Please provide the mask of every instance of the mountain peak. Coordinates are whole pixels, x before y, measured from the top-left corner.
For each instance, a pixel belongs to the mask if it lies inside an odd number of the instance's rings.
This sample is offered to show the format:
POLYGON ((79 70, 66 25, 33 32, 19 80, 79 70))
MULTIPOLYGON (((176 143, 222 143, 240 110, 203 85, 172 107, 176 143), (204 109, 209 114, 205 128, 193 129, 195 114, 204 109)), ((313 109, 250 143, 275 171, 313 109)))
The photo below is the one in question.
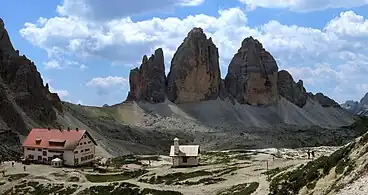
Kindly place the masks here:
POLYGON ((368 92, 367 92, 364 97, 360 100, 360 104, 367 105, 368 105, 368 92))

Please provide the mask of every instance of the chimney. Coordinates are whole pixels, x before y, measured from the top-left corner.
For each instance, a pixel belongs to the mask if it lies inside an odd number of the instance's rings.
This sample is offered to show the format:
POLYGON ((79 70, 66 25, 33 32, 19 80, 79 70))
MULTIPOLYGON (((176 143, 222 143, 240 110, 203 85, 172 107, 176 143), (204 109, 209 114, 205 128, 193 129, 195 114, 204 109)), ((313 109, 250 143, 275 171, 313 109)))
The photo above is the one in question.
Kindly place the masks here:
POLYGON ((70 131, 70 127, 67 127, 67 130, 70 131))
POLYGON ((178 138, 174 138, 174 154, 177 155, 179 154, 179 139, 178 138))
POLYGON ((62 131, 62 129, 63 128, 59 127, 59 131, 62 131))
POLYGON ((49 126, 48 129, 49 130, 51 130, 49 126))
POLYGON ((77 126, 76 131, 78 131, 79 130, 77 126))

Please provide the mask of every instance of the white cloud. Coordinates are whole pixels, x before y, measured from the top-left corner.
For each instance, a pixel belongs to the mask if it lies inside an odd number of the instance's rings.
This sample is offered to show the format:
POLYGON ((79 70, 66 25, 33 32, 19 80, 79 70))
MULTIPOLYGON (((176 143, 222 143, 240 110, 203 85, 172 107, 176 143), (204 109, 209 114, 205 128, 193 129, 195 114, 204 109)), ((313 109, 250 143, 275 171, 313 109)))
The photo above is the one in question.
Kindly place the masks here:
POLYGON ((293 11, 297 11, 302 12, 311 11, 324 10, 330 8, 350 8, 357 7, 368 4, 368 0, 238 0, 242 3, 246 5, 251 10, 258 8, 256 7, 271 8, 285 8, 293 11))
POLYGON ((44 63, 44 65, 46 70, 53 69, 62 69, 62 68, 58 61, 54 60, 51 60, 44 63))
MULTIPOLYGON (((316 29, 308 27, 282 25, 277 21, 271 21, 253 28, 247 25, 248 17, 239 7, 219 11, 219 16, 215 17, 201 14, 186 17, 182 19, 172 17, 163 19, 159 18, 153 18, 149 20, 134 22, 128 17, 111 20, 101 23, 77 17, 57 17, 39 20, 36 24, 27 23, 24 28, 20 30, 21 35, 35 45, 44 49, 53 55, 78 57, 101 58, 112 62, 112 64, 137 65, 144 54, 149 54, 158 47, 163 47, 165 55, 165 62, 170 62, 175 51, 192 27, 202 27, 219 49, 221 68, 226 69, 231 59, 245 37, 252 36, 260 40, 266 49, 270 51, 277 60, 281 69, 291 70, 295 79, 304 79, 308 89, 318 89, 338 100, 344 92, 352 95, 348 97, 355 97, 358 91, 351 91, 351 84, 362 84, 368 73, 368 38, 367 20, 351 11, 343 12, 337 17, 332 19, 323 29, 316 29)), ((96 78, 91 80, 88 85, 103 88, 113 85, 127 83, 128 79, 120 77, 96 78)), ((170 63, 166 63, 167 71, 170 63)))
POLYGON ((129 80, 129 79, 123 77, 113 76, 110 76, 106 77, 100 77, 94 78, 87 83, 86 85, 90 87, 108 88, 112 86, 119 85, 120 85, 124 86, 128 84, 129 80))
POLYGON ((60 99, 62 99, 62 100, 67 97, 71 95, 70 94, 67 90, 59 90, 55 89, 50 86, 49 87, 50 92, 55 93, 57 93, 60 99))
POLYGON ((89 68, 89 67, 84 64, 81 64, 79 68, 80 68, 80 70, 84 71, 85 70, 89 68))

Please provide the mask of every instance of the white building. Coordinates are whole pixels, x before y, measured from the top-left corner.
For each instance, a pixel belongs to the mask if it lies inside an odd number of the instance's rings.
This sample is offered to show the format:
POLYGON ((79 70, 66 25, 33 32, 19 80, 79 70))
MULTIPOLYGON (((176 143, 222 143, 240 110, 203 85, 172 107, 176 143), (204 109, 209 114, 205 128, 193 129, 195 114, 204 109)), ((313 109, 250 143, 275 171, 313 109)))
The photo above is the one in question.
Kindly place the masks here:
POLYGON ((170 153, 170 157, 172 157, 173 168, 174 167, 183 167, 194 166, 198 166, 199 162, 199 154, 200 152, 199 145, 179 145, 179 139, 175 137, 174 141, 174 145, 171 146, 170 153))
POLYGON ((51 164, 51 161, 56 158, 59 158, 63 161, 63 165, 73 166, 86 164, 91 163, 95 157, 95 149, 96 143, 89 133, 85 130, 80 130, 77 128, 74 130, 49 129, 32 129, 23 144, 24 154, 24 158, 30 160, 34 162, 38 162, 46 164, 51 164))

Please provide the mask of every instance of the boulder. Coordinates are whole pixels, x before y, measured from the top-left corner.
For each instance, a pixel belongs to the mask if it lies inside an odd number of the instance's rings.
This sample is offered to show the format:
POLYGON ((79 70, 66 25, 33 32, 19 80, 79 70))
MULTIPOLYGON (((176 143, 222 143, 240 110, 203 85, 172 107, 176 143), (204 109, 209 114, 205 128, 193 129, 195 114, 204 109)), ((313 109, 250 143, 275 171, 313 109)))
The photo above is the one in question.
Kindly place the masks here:
POLYGON ((299 107, 303 107, 306 103, 307 102, 308 94, 305 89, 303 85, 303 81, 299 79, 298 83, 295 82, 291 74, 285 70, 282 70, 278 72, 278 79, 277 83, 278 89, 279 94, 285 98, 299 107))
POLYGON ((130 71, 129 79, 130 83, 130 90, 128 94, 127 101, 139 101, 143 100, 152 103, 157 103, 164 102, 166 97, 165 91, 166 87, 166 80, 165 71, 163 50, 160 48, 155 51, 155 52, 149 59, 145 56, 143 56, 142 63, 139 69, 137 68, 130 71))
POLYGON ((213 42, 211 38, 208 39, 201 28, 193 28, 189 33, 177 50, 173 57, 171 64, 170 71, 168 75, 168 84, 167 94, 169 100, 175 103, 185 103, 196 102, 215 99, 219 96, 219 90, 221 79, 220 74, 218 49, 213 42))
POLYGON ((225 86, 230 95, 236 99, 240 104, 265 105, 275 103, 278 99, 277 81, 278 73, 278 67, 275 60, 271 54, 265 50, 260 42, 252 37, 248 37, 242 41, 241 47, 232 59, 228 68, 228 72, 225 78, 225 86))

